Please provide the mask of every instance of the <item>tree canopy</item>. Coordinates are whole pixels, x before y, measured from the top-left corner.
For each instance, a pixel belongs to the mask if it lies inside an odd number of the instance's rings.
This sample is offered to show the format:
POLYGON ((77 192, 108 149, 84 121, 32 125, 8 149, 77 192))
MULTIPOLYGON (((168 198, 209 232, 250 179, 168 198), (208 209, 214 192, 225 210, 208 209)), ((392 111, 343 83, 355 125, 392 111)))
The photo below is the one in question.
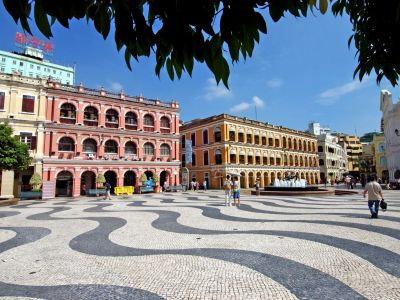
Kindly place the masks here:
POLYGON ((29 155, 28 146, 20 142, 18 138, 12 135, 12 129, 8 125, 4 124, 0 124, 0 170, 24 170, 28 168, 31 162, 31 158, 29 155))
POLYGON ((353 43, 357 50, 358 63, 353 76, 358 74, 360 81, 365 75, 375 71, 379 83, 385 76, 393 85, 397 84, 400 67, 400 38, 398 32, 400 20, 400 2, 396 0, 192 0, 72 0, 67 1, 55 0, 2 0, 5 7, 16 23, 20 23, 26 32, 31 33, 29 22, 33 10, 34 22, 40 31, 49 39, 52 35, 51 27, 56 21, 68 29, 71 19, 84 19, 88 22, 93 22, 96 30, 106 39, 113 25, 115 43, 118 51, 124 48, 126 64, 131 70, 131 59, 139 60, 141 56, 149 56, 153 52, 156 60, 155 72, 159 77, 161 69, 165 67, 170 78, 181 77, 183 71, 191 75, 195 61, 206 64, 213 73, 218 83, 222 80, 227 87, 230 70, 227 59, 234 63, 252 56, 255 43, 259 43, 260 33, 267 34, 266 14, 270 16, 275 23, 287 13, 297 17, 305 16, 312 11, 319 10, 322 14, 326 13, 330 1, 332 10, 335 15, 348 15, 353 26, 353 33, 349 40, 349 45, 353 43))

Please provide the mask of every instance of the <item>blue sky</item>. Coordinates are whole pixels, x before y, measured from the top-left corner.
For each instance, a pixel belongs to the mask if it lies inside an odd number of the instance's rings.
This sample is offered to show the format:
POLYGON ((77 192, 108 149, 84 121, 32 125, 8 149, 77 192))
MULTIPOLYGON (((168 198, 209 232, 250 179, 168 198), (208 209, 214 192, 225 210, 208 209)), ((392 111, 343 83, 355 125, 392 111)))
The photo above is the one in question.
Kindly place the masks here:
MULTIPOLYGON (((127 95, 141 95, 153 99, 159 98, 163 101, 179 100, 181 107, 181 120, 186 121, 226 112, 231 114, 255 119, 256 109, 258 120, 299 130, 305 130, 309 121, 319 122, 335 131, 361 135, 380 128, 379 94, 381 89, 387 89, 392 92, 394 100, 399 96, 398 88, 394 88, 385 80, 378 86, 375 81, 375 77, 365 78, 362 83, 351 78, 357 62, 354 48, 347 48, 347 41, 351 33, 351 25, 347 18, 335 18, 329 14, 322 16, 317 13, 306 18, 296 18, 288 16, 275 23, 267 17, 268 34, 261 37, 260 44, 256 45, 253 57, 232 66, 229 82, 230 90, 225 89, 222 83, 217 86, 211 72, 204 66, 199 64, 195 65, 192 78, 185 73, 180 80, 171 81, 164 69, 159 79, 154 72, 155 63, 152 59, 142 58, 139 63, 133 62, 133 73, 127 69, 123 55, 116 50, 112 33, 105 42, 92 26, 84 21, 72 23, 69 30, 57 25, 52 28, 54 36, 51 40, 55 46, 54 56, 49 58, 52 62, 68 65, 76 64, 76 84, 83 82, 85 86, 95 88, 103 86, 108 90, 119 91, 123 89, 127 95)), ((0 49, 8 51, 15 50, 14 41, 15 32, 21 30, 5 12, 4 7, 0 6, 0 19, 2 25, 0 29, 0 49)), ((34 28, 33 35, 43 38, 34 28)))

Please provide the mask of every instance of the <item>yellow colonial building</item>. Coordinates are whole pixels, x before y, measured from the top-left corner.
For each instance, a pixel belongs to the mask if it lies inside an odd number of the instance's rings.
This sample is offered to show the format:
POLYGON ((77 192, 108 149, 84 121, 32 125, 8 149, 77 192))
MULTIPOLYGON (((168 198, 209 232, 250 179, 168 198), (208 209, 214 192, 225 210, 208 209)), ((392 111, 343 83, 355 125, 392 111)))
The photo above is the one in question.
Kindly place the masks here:
POLYGON ((374 158, 373 156, 374 165, 376 169, 376 174, 378 178, 382 179, 383 183, 384 182, 389 180, 389 175, 387 163, 386 152, 386 140, 384 135, 382 134, 375 134, 373 137, 373 142, 372 140, 373 148, 373 152, 374 158))
POLYGON ((43 126, 45 119, 45 115, 46 93, 45 88, 46 80, 26 77, 15 74, 10 74, 0 73, 0 123, 7 123, 12 127, 14 135, 18 136, 22 142, 28 145, 30 154, 34 161, 28 170, 22 172, 6 171, 1 172, 0 181, 0 198, 9 198, 18 197, 20 190, 30 190, 29 182, 31 175, 35 172, 42 174, 43 143, 44 139, 43 126))
POLYGON ((264 186, 272 184, 276 179, 283 178, 288 175, 297 175, 301 178, 306 179, 309 184, 317 184, 319 180, 319 168, 318 163, 317 140, 316 136, 307 133, 248 119, 224 114, 202 119, 197 119, 183 124, 180 129, 181 134, 181 156, 182 166, 189 168, 189 176, 191 181, 196 180, 201 184, 207 180, 209 188, 217 189, 222 187, 224 178, 228 174, 240 174, 241 188, 253 188, 257 179, 264 186), (186 156, 192 153, 192 163, 185 164, 186 156), (191 151, 187 151, 186 141, 191 141, 191 151))
POLYGON ((339 139, 339 144, 343 147, 345 148, 348 159, 348 169, 350 174, 358 177, 360 174, 360 160, 363 152, 363 148, 359 137, 357 136, 348 135, 344 134, 335 134, 339 139))

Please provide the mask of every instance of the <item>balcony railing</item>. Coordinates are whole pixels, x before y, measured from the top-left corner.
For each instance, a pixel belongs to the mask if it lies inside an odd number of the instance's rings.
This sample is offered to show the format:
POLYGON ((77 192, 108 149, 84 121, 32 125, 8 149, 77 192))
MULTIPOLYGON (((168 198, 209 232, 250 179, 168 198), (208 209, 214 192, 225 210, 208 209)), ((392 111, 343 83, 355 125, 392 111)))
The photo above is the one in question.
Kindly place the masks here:
POLYGON ((97 127, 98 125, 98 120, 90 119, 84 119, 84 125, 89 126, 97 127))
POLYGON ((61 116, 60 119, 60 123, 67 124, 75 124, 76 122, 76 118, 74 117, 69 117, 61 116))

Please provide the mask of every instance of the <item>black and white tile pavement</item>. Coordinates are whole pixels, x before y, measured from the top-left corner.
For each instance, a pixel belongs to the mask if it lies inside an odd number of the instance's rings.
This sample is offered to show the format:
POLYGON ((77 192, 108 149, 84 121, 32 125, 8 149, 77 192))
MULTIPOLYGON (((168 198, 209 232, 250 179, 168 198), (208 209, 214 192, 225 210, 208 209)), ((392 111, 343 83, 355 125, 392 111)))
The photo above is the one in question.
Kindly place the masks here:
POLYGON ((386 191, 385 197, 389 204, 389 211, 381 212, 379 219, 370 220, 365 200, 359 195, 320 198, 312 197, 266 197, 244 196, 240 207, 225 207, 223 193, 214 191, 206 193, 155 194, 116 197, 111 202, 86 197, 78 200, 23 201, 18 205, 0 208, 0 298, 65 299, 333 299, 400 299, 400 191, 386 191))

